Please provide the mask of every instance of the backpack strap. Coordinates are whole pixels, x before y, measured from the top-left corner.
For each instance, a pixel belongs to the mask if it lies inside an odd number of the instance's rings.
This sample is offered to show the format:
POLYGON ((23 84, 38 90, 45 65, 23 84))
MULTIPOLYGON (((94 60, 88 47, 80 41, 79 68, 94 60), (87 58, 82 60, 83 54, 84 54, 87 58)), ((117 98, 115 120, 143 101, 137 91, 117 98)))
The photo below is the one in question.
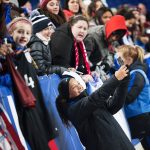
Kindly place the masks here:
POLYGON ((134 69, 136 70, 132 70, 130 73, 130 75, 134 73, 134 72, 138 72, 142 74, 141 75, 144 77, 146 84, 150 85, 149 84, 149 81, 147 76, 145 72, 143 70, 139 69, 134 69))

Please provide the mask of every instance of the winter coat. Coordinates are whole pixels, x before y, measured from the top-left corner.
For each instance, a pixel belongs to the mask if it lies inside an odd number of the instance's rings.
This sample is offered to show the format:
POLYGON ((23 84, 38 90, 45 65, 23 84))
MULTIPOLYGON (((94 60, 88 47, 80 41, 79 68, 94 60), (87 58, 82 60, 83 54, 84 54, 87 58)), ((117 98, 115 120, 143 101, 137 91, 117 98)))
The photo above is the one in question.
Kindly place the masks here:
POLYGON ((38 68, 36 68, 36 71, 38 75, 50 74, 54 73, 58 74, 62 74, 63 72, 67 70, 66 68, 58 66, 52 65, 52 61, 50 48, 49 45, 45 45, 36 35, 33 35, 31 38, 30 42, 28 43, 28 47, 32 48, 30 52, 32 57, 36 63, 36 64, 38 68))
MULTIPOLYGON (((149 115, 150 109, 149 100, 149 96, 147 92, 148 91, 144 92, 146 84, 145 80, 143 76, 140 72, 133 72, 130 77, 130 81, 128 87, 128 93, 126 97, 126 104, 124 109, 125 111, 126 116, 127 116, 130 129, 132 138, 141 138, 148 134, 149 137, 150 129, 150 113, 149 115), (143 124, 144 122, 144 126, 143 124)), ((146 64, 139 62, 141 61, 137 61, 131 65, 129 69, 132 71, 136 69, 138 69, 143 70, 146 74, 147 68, 146 64)))
MULTIPOLYGON (((51 48, 50 46, 51 50, 52 56, 54 66, 55 65, 59 65, 67 68, 71 67, 75 68, 75 55, 74 40, 73 33, 72 35, 71 29, 67 23, 61 26, 61 27, 56 29, 56 30, 53 34, 51 38, 51 43, 50 41, 51 48)), ((83 56, 82 58, 81 53, 79 49, 79 66, 77 70, 82 72, 86 74, 87 72, 85 68, 85 66, 83 62, 83 56)))
POLYGON ((73 99, 73 101, 69 101, 69 105, 67 111, 67 113, 68 117, 76 128, 78 132, 81 141, 86 148, 86 150, 134 150, 134 148, 116 120, 114 119, 113 114, 115 114, 123 105, 126 97, 127 91, 127 87, 129 78, 128 77, 122 81, 118 81, 115 76, 111 76, 113 77, 111 78, 105 82, 104 83, 101 88, 89 96, 73 99), (111 97, 110 98, 111 93, 115 94, 111 97))
POLYGON ((104 26, 98 26, 94 27, 90 27, 92 28, 90 29, 88 34, 84 41, 85 42, 85 46, 88 54, 89 59, 93 66, 94 66, 101 61, 103 61, 105 63, 110 64, 108 65, 112 66, 113 62, 114 53, 109 50, 108 48, 109 46, 105 38, 105 31, 104 26))

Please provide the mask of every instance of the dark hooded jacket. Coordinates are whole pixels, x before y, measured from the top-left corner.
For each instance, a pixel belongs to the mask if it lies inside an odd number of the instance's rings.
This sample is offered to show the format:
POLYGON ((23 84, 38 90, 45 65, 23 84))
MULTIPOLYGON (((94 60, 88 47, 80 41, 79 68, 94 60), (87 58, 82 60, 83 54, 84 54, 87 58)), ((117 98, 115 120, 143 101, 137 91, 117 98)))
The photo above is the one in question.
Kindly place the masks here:
POLYGON ((102 87, 92 94, 92 95, 84 97, 78 97, 74 99, 69 101, 68 105, 67 113, 68 117, 76 128, 78 132, 81 141, 86 148, 86 150, 134 150, 134 148, 116 120, 114 119, 113 114, 115 114, 123 105, 126 97, 129 78, 130 77, 126 77, 123 81, 118 81, 114 76, 108 80, 104 83, 102 87), (115 94, 111 97, 110 98, 111 93, 115 94))
POLYGON ((62 74, 63 72, 67 70, 66 68, 58 66, 52 65, 52 61, 50 48, 49 45, 45 45, 36 35, 33 35, 31 38, 30 42, 28 43, 28 47, 32 48, 31 49, 30 54, 31 52, 31 55, 35 62, 38 68, 36 68, 36 71, 38 75, 50 74, 54 73, 58 74, 62 74))
POLYGON ((105 26, 100 25, 95 27, 90 28, 89 32, 87 36, 84 41, 85 42, 85 46, 89 57, 89 59, 93 65, 94 66, 101 61, 103 61, 104 64, 108 64, 111 67, 113 64, 114 51, 114 47, 118 46, 119 43, 117 41, 110 43, 108 43, 108 39, 113 32, 119 30, 124 30, 124 34, 125 34, 127 29, 125 25, 125 21, 123 17, 124 16, 117 15, 115 16, 113 16, 110 21, 107 22, 105 26))
MULTIPOLYGON (((52 55, 53 63, 55 65, 59 65, 67 68, 71 67, 75 68, 75 56, 74 39, 73 34, 72 34, 70 26, 67 23, 61 26, 61 27, 56 29, 56 30, 53 34, 51 38, 51 42, 50 43, 51 47, 50 47, 52 55)), ((83 58, 79 49, 79 66, 77 70, 83 72, 85 74, 87 74, 83 60, 83 58)))

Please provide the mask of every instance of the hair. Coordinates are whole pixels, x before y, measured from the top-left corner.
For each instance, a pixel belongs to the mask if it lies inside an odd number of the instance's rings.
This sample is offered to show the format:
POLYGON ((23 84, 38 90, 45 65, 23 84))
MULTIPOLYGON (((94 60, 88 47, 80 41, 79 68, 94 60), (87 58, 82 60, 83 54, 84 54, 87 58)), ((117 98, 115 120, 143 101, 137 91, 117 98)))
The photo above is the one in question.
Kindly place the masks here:
POLYGON ((60 117, 63 123, 68 127, 70 126, 70 123, 65 110, 67 110, 68 104, 67 103, 67 99, 62 98, 59 94, 58 97, 56 99, 56 107, 58 111, 60 117))
POLYGON ((107 7, 102 7, 96 11, 94 19, 97 26, 98 25, 103 25, 104 24, 102 20, 102 17, 104 13, 109 12, 112 14, 113 17, 113 12, 111 11, 112 10, 107 7))
POLYGON ((70 17, 70 18, 68 22, 68 23, 71 27, 79 21, 81 20, 87 22, 88 26, 89 26, 89 25, 88 21, 86 17, 82 15, 76 15, 72 17, 70 17))
POLYGON ((93 1, 88 5, 87 12, 88 17, 91 18, 95 16, 96 12, 96 2, 99 1, 101 2, 103 7, 105 7, 105 6, 101 0, 95 0, 93 1))
MULTIPOLYGON (((59 10, 58 15, 54 14, 53 14, 47 10, 47 3, 44 7, 40 7, 39 5, 40 11, 39 9, 40 13, 43 13, 44 14, 52 20, 53 20, 57 21, 55 22, 61 25, 62 24, 66 22, 66 19, 62 9, 60 5, 59 8, 59 10)), ((51 0, 47 1, 49 2, 51 0)), ((61 0, 57 0, 59 1, 61 0)))
POLYGON ((23 22, 30 25, 32 28, 32 24, 30 20, 25 17, 17 17, 15 18, 9 23, 7 27, 8 29, 8 31, 10 34, 13 33, 13 32, 16 28, 16 24, 19 22, 23 22))
POLYGON ((125 20, 136 19, 135 16, 132 11, 129 11, 123 14, 123 15, 125 18, 125 20))
POLYGON ((122 52, 124 58, 131 57, 133 60, 134 63, 136 60, 140 60, 143 64, 144 56, 144 50, 140 47, 136 45, 135 46, 127 45, 121 45, 123 46, 119 46, 117 49, 118 52, 122 52))

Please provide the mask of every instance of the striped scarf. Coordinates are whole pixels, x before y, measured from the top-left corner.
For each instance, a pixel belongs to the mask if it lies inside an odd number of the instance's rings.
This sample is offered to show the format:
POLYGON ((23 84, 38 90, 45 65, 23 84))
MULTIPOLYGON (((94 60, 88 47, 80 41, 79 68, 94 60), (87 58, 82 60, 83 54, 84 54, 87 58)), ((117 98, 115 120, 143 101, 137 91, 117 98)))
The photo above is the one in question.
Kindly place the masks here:
MULTIPOLYGON (((87 73, 90 74, 91 74, 90 68, 88 60, 87 54, 84 43, 83 42, 79 42, 78 44, 81 51, 84 63, 84 64, 86 68, 87 73)), ((79 50, 78 49, 77 42, 78 41, 74 40, 75 55, 75 68, 77 69, 79 65, 79 50)))

